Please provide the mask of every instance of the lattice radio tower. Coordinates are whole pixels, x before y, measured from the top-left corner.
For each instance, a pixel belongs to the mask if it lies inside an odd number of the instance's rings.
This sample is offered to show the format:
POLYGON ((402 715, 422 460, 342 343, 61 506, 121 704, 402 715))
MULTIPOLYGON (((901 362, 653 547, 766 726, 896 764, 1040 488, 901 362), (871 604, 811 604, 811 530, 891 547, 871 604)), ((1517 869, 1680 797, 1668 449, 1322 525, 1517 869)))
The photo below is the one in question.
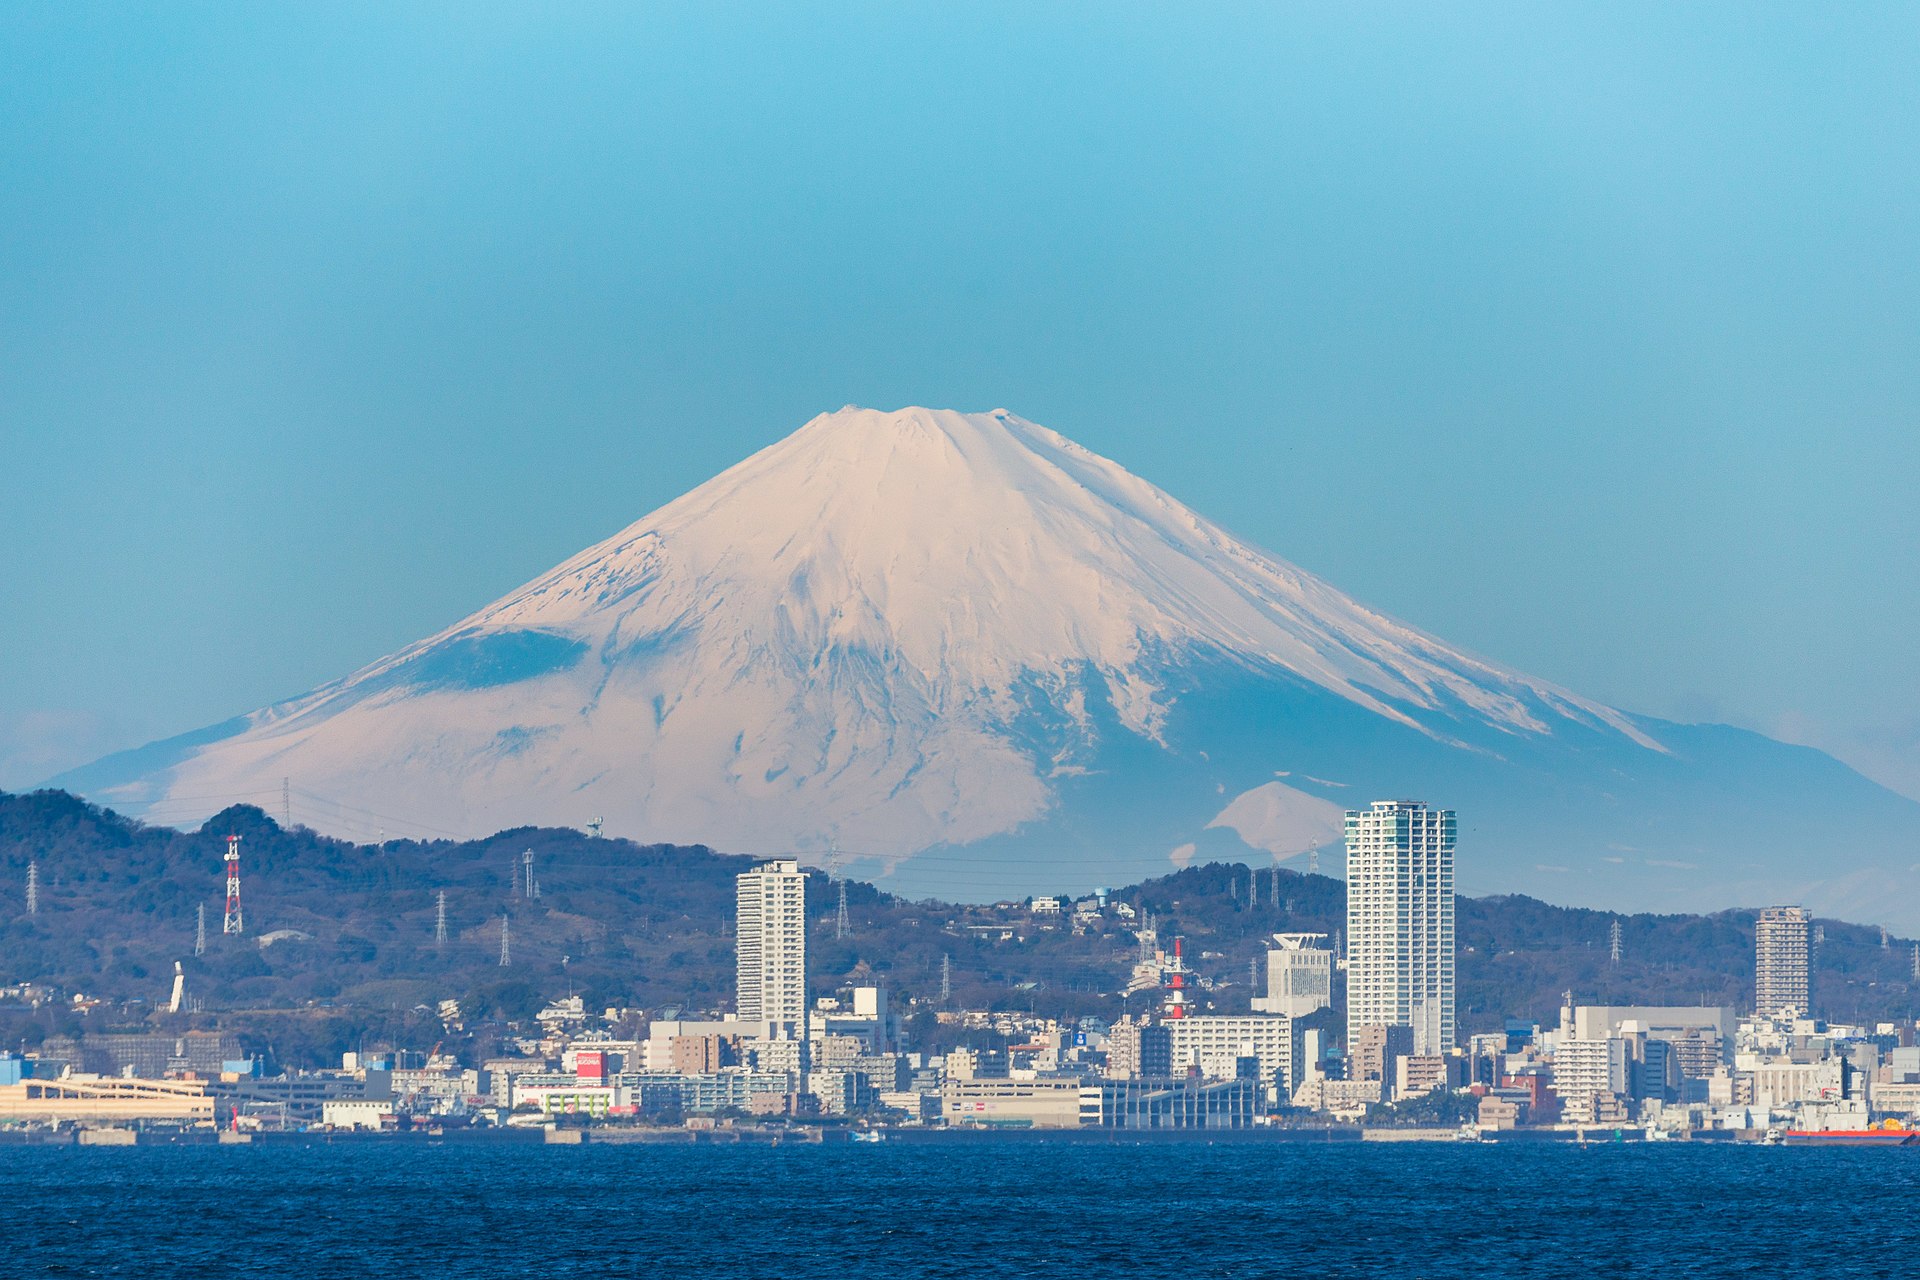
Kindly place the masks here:
POLYGON ((197 957, 205 954, 206 947, 206 915, 204 902, 197 905, 196 935, 194 953, 197 957))
POLYGON ((1913 975, 1916 980, 1920 980, 1920 944, 1915 944, 1912 950, 1912 958, 1911 962, 1913 975))
POLYGON ((243 918, 240 893, 240 880, 238 847, 241 837, 235 834, 229 836, 225 861, 227 877, 226 884, 227 893, 223 929, 224 935, 240 935, 243 931, 243 918))
POLYGON ((1164 991, 1163 1016, 1167 1021, 1188 1018, 1190 1009, 1186 995, 1187 975, 1184 964, 1183 945, 1183 936, 1176 936, 1173 940, 1173 950, 1164 979, 1164 991))
POLYGON ((26 892, 25 896, 26 912, 29 916, 36 915, 38 906, 38 885, 37 860, 30 860, 26 880, 26 892))
POLYGON ((510 926, 508 914, 503 913, 501 921, 499 967, 508 967, 511 963, 510 940, 510 926))
POLYGON ((283 776, 282 793, 282 829, 290 831, 292 827, 290 799, 290 779, 283 776))
POLYGON ((846 895, 845 881, 839 877, 840 857, 836 841, 830 844, 826 862, 826 869, 831 881, 837 885, 837 905, 835 919, 835 939, 844 939, 850 931, 846 895))
POLYGON ((444 889, 437 892, 436 899, 436 913, 435 940, 437 946, 444 946, 447 940, 446 896, 444 889))
MULTIPOLYGON (((951 996, 951 954, 946 952, 943 956, 941 971, 941 983, 940 998, 944 1006, 951 996)), ((1920 973, 1920 947, 1916 947, 1916 971, 1920 973)))
POLYGON ((1317 875, 1319 871, 1319 847, 1317 843, 1310 847, 1309 855, 1308 872, 1311 875, 1317 875))
POLYGON ((1616 918, 1610 926, 1610 963, 1618 964, 1622 957, 1622 926, 1620 921, 1616 918))

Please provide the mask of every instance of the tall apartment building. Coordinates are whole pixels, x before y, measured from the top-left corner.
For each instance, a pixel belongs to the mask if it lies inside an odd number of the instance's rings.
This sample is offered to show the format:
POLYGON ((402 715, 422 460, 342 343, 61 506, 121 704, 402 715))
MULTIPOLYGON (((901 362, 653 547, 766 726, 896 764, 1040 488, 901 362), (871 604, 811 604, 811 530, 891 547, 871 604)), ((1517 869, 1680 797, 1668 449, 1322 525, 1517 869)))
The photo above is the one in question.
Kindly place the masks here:
POLYGON ((1443 1055, 1454 1047, 1456 1034, 1454 857, 1456 826, 1454 811, 1433 809, 1418 801, 1374 801, 1368 810, 1346 813, 1347 903, 1347 1026, 1411 1027, 1413 1055, 1443 1055))
POLYGON ((1266 995, 1253 999, 1252 1006, 1255 1011, 1301 1019, 1331 1004, 1332 953, 1327 946, 1327 935, 1315 933, 1272 934, 1272 944, 1268 949, 1266 995))
POLYGON ((804 1035, 806 1014, 805 877, 795 860, 774 860, 736 876, 737 1018, 741 1020, 799 1024, 799 1034, 804 1035))
POLYGON ((1782 1018, 1810 1013, 1810 913, 1805 907, 1770 907, 1762 911, 1756 925, 1756 1014, 1763 1017, 1782 1018))

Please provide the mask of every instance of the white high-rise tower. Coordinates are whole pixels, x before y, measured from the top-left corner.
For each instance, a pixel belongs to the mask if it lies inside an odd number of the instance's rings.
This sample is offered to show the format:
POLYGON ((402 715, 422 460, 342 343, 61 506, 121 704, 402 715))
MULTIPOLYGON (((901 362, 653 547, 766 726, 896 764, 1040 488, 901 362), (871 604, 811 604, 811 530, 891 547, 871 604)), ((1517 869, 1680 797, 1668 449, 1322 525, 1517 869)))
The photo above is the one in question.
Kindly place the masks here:
POLYGON ((1414 801, 1376 801, 1366 811, 1348 811, 1345 824, 1347 863, 1347 1019, 1350 1036, 1360 1026, 1411 1027, 1414 1055, 1444 1055, 1455 1044, 1455 907, 1454 884, 1455 814, 1414 801))
POLYGON ((1810 1015, 1811 948, 1809 944, 1811 913, 1805 907, 1785 906, 1763 909, 1756 923, 1756 1012, 1760 1017, 1786 1019, 1810 1015))
POLYGON ((741 1020, 805 1024, 806 1013, 805 911, 805 877, 796 860, 774 860, 736 877, 737 1015, 741 1020))

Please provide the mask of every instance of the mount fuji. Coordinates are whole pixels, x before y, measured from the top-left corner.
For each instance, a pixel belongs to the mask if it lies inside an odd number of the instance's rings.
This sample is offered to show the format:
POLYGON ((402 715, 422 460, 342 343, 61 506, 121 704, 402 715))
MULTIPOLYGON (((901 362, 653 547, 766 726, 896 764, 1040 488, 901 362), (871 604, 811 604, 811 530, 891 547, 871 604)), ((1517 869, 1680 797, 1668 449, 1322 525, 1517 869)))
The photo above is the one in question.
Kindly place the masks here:
POLYGON ((849 409, 820 418, 446 630, 311 692, 210 728, 102 759, 53 782, 134 814, 205 809, 298 786, 302 822, 340 834, 469 835, 517 824, 582 825, 601 816, 612 834, 827 860, 830 851, 899 891, 963 900, 1124 883, 1194 859, 1336 861, 1343 809, 1410 794, 1460 812, 1460 885, 1618 908, 1690 910, 1785 900, 1890 923, 1920 924, 1919 807, 1819 753, 1727 727, 1672 724, 1618 710, 1456 649, 1239 540, 1118 465, 1012 413, 849 409))

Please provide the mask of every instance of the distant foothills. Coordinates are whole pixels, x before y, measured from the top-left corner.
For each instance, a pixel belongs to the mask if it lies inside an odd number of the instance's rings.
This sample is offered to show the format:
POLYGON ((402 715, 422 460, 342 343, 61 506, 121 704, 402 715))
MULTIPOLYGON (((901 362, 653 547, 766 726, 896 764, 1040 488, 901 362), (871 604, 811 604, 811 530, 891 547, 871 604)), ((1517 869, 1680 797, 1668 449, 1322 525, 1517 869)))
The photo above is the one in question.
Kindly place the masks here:
MULTIPOLYGON (((356 844, 281 825, 255 806, 233 806, 191 833, 142 824, 58 790, 0 797, 0 996, 0 1047, 17 1048, 49 1035, 154 1025, 238 1028, 274 1045, 282 1061, 317 1066, 366 1037, 418 1038, 441 999, 458 999, 470 1018, 521 1019, 558 994, 581 993, 590 1008, 723 1009, 732 1003, 734 878, 755 860, 698 847, 641 844, 552 828, 515 828, 481 840, 356 844), (227 836, 240 836, 244 933, 223 935, 227 836), (176 961, 185 967, 190 1014, 164 1013, 176 961), (61 994, 37 1006, 19 997, 29 987, 61 994), (205 952, 196 955, 197 922, 205 908, 205 952), (436 938, 443 894, 446 938, 436 938), (502 966, 502 919, 511 953, 502 966)), ((1251 965, 1274 932, 1340 932, 1345 885, 1326 876, 1212 862, 1107 892, 1114 909, 1088 919, 1032 909, 1031 901, 972 904, 905 900, 863 882, 845 881, 846 926, 839 926, 840 887, 819 871, 807 876, 809 972, 817 995, 851 984, 886 984, 902 1007, 934 1008, 946 970, 953 1007, 1028 1010, 1057 1018, 1142 1012, 1146 997, 1122 995, 1139 949, 1134 933, 1150 915, 1162 938, 1183 934, 1203 1004, 1223 1013, 1249 1010, 1251 965)), ((1497 1029, 1510 1016, 1551 1021, 1567 990, 1582 1002, 1751 1006, 1755 909, 1703 915, 1626 915, 1554 906, 1522 895, 1458 899, 1460 1033, 1497 1029), (1621 924, 1621 958, 1609 948, 1613 923, 1621 924)), ((1819 921, 1814 1002, 1832 1017, 1870 1023, 1920 1014, 1911 943, 1876 928, 1826 920, 1819 921)))

